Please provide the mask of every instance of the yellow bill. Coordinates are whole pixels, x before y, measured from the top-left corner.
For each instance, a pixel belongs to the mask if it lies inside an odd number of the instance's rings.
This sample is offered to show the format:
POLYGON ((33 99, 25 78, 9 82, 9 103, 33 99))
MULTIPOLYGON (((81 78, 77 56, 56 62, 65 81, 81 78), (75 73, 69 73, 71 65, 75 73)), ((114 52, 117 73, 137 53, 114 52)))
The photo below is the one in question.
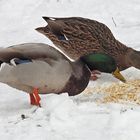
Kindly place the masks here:
POLYGON ((120 70, 118 68, 117 66, 117 69, 111 74, 118 79, 123 82, 126 82, 125 78, 124 78, 120 72, 120 70))

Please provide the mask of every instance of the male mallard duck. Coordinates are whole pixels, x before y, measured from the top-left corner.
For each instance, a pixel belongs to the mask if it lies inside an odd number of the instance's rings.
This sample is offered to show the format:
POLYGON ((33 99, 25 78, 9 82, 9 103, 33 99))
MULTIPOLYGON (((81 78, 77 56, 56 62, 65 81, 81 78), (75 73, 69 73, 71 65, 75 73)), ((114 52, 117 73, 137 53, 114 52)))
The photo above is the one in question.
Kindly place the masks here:
POLYGON ((97 21, 84 18, 77 17, 65 18, 55 18, 43 17, 48 24, 46 27, 42 27, 35 29, 46 36, 58 47, 62 50, 70 57, 75 60, 81 56, 93 52, 101 52, 107 54, 111 56, 115 59, 120 70, 123 70, 129 67, 133 66, 139 69, 140 69, 140 52, 126 46, 117 40, 115 38, 109 28, 105 25, 104 24, 97 21))
POLYGON ((86 88, 89 81, 90 75, 90 70, 97 69, 102 72, 111 73, 117 78, 124 82, 126 81, 119 72, 119 70, 116 65, 115 60, 111 57, 107 55, 103 54, 96 54, 94 53, 83 56, 74 62, 71 61, 65 56, 60 52, 54 48, 48 45, 40 43, 26 43, 12 46, 7 48, 0 48, 0 65, 1 63, 0 72, 0 82, 4 83, 8 85, 17 89, 22 90, 30 94, 30 98, 31 104, 40 106, 40 98, 38 94, 42 94, 53 93, 59 94, 63 92, 67 92, 70 96, 78 94, 82 92, 86 88))

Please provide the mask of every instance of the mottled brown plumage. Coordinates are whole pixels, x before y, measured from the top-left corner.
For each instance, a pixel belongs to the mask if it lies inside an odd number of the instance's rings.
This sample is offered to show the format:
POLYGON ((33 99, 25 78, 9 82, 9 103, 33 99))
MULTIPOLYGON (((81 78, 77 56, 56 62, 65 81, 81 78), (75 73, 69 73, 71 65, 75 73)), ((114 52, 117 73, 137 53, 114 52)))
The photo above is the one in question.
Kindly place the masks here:
POLYGON ((36 29, 38 31, 46 36, 58 47, 71 58, 73 59, 77 59, 81 56, 92 52, 102 52, 110 55, 115 58, 116 61, 120 70, 123 70, 129 67, 133 66, 139 69, 140 69, 140 52, 128 47, 117 40, 115 38, 109 28, 104 24, 97 21, 84 18, 77 17, 67 18, 56 18, 42 17, 47 21, 48 25, 45 27, 40 27, 36 29))

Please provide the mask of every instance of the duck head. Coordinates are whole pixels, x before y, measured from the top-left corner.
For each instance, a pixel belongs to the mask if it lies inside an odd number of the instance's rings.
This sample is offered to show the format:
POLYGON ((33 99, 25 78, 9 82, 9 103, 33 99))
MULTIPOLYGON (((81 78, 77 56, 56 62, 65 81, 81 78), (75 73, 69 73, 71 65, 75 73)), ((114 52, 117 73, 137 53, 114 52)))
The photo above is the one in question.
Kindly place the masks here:
POLYGON ((80 56, 80 60, 84 62, 89 68, 91 71, 95 70, 99 70, 101 72, 110 73, 115 77, 121 81, 124 82, 126 82, 125 78, 122 76, 117 66, 116 62, 114 58, 106 54, 98 53, 92 53, 90 54, 85 55, 81 57, 80 56))

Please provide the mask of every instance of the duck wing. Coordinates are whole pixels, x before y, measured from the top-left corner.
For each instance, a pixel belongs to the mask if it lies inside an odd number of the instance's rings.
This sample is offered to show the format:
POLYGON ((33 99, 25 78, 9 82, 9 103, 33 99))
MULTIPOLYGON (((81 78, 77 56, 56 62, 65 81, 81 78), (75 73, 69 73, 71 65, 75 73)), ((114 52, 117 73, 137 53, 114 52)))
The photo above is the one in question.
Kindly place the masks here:
POLYGON ((45 28, 37 28, 36 30, 42 33, 48 37, 56 46, 62 50, 70 57, 74 59, 76 59, 85 54, 96 51, 101 52, 99 41, 92 36, 92 34, 85 28, 89 28, 88 25, 85 24, 78 20, 75 20, 75 18, 69 18, 71 19, 66 18, 62 19, 57 19, 53 20, 52 18, 47 18, 46 20, 48 24, 45 28))
POLYGON ((7 48, 1 48, 0 51, 0 63, 7 62, 5 63, 10 63, 11 60, 15 58, 17 59, 15 59, 17 63, 23 63, 25 59, 25 63, 26 62, 33 60, 42 60, 47 62, 50 63, 50 60, 67 59, 64 55, 54 48, 48 45, 41 43, 24 43, 26 44, 22 44, 11 46, 7 48))

